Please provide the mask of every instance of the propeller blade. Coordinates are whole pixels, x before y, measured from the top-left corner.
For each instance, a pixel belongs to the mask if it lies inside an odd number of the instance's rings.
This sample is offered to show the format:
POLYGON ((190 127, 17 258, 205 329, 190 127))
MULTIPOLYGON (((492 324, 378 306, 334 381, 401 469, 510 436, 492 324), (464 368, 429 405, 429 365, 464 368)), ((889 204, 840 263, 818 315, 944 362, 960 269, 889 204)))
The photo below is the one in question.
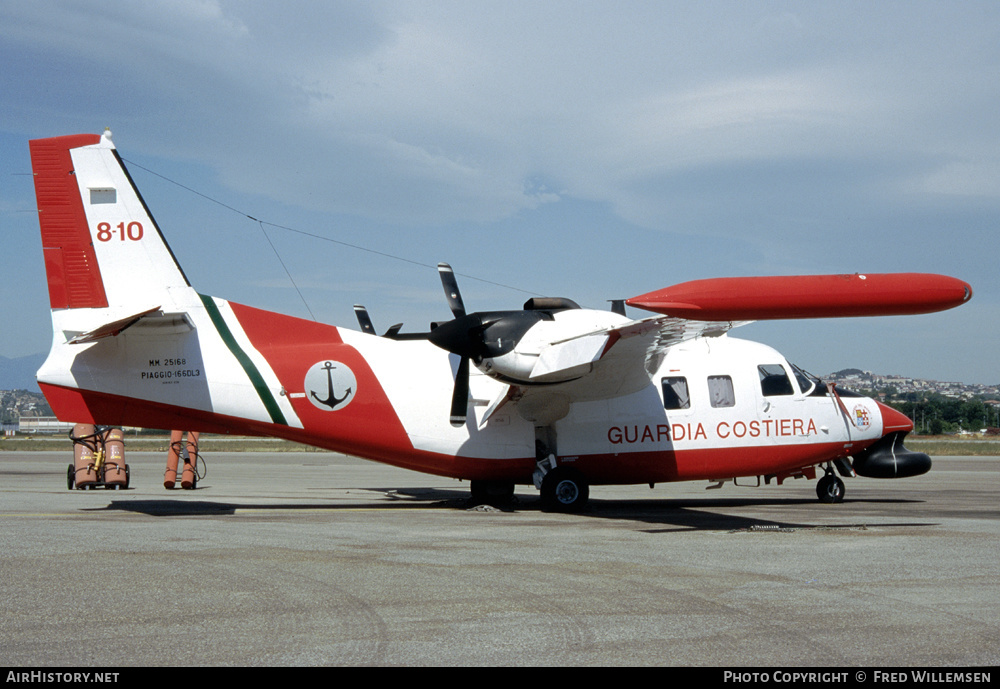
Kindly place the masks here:
MULTIPOLYGON (((362 305, 355 304, 354 308, 359 324, 364 333, 376 335, 373 323, 366 308, 362 305)), ((392 339, 399 339, 397 336, 403 324, 399 323, 391 326, 383 336, 392 339)))
POLYGON ((460 361, 456 375, 451 408, 451 415, 450 417, 451 425, 458 427, 466 424, 469 390, 469 359, 463 356, 460 361))
POLYGON ((354 308, 358 322, 363 332, 370 334, 375 334, 374 326, 366 309, 363 305, 355 304, 354 308))
POLYGON ((439 263, 438 268, 442 283, 449 306, 452 312, 456 318, 466 315, 466 311, 453 270, 449 264, 445 263, 439 263))

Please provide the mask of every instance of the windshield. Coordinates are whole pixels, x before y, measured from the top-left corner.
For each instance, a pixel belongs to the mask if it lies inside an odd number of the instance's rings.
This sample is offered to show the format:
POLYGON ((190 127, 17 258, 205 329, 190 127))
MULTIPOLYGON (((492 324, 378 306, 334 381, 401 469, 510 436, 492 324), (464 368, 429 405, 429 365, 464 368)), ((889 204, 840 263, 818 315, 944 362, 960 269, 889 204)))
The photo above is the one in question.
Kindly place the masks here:
MULTIPOLYGON (((794 364, 790 364, 795 374, 796 379, 804 395, 811 396, 826 396, 828 393, 827 384, 816 376, 802 369, 794 364)), ((864 397, 863 394, 844 388, 837 386, 835 393, 841 397, 864 397)))
POLYGON ((825 385, 821 379, 805 371, 794 364, 790 364, 793 370, 796 380, 803 395, 812 396, 821 396, 827 394, 827 390, 825 385))

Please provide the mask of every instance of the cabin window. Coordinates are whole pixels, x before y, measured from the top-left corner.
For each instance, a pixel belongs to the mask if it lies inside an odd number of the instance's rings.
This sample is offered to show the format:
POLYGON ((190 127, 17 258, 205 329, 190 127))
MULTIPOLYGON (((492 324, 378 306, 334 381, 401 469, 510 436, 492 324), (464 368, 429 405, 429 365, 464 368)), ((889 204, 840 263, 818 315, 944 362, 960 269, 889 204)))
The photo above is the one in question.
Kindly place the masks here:
POLYGON ((668 410, 673 410, 686 409, 690 408, 690 400, 687 381, 685 377, 666 377, 661 380, 663 394, 664 408, 668 410))
POLYGON ((791 381, 784 369, 780 364, 773 364, 771 365, 762 365, 758 366, 762 394, 765 396, 780 396, 793 395, 794 391, 791 381))
POLYGON ((732 378, 727 375, 720 375, 716 376, 709 376, 708 381, 709 395, 711 406, 716 408, 725 407, 731 407, 735 406, 735 396, 732 378))

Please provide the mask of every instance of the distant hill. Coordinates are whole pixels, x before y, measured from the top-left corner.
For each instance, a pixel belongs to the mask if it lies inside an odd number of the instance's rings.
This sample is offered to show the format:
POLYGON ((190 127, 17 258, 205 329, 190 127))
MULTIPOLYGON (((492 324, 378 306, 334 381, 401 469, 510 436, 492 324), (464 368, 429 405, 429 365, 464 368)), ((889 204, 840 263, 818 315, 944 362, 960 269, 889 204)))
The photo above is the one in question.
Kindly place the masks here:
POLYGON ((828 377, 840 378, 847 377, 853 375, 863 375, 866 373, 860 369, 854 368, 848 368, 832 373, 828 377))
POLYGON ((46 358, 45 353, 11 359, 0 356, 0 390, 22 389, 36 392, 40 391, 35 378, 35 374, 46 358))

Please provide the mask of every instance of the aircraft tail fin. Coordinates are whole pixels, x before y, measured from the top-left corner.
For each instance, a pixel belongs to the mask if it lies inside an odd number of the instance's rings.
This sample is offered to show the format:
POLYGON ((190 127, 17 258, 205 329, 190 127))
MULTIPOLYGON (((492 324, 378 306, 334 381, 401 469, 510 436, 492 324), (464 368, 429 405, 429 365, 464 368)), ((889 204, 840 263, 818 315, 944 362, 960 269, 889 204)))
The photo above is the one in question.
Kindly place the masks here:
POLYGON ((53 311, 109 308, 111 312, 142 313, 154 307, 172 310, 191 299, 191 287, 112 144, 110 130, 103 135, 78 135, 32 140, 30 146, 50 302, 53 311))

